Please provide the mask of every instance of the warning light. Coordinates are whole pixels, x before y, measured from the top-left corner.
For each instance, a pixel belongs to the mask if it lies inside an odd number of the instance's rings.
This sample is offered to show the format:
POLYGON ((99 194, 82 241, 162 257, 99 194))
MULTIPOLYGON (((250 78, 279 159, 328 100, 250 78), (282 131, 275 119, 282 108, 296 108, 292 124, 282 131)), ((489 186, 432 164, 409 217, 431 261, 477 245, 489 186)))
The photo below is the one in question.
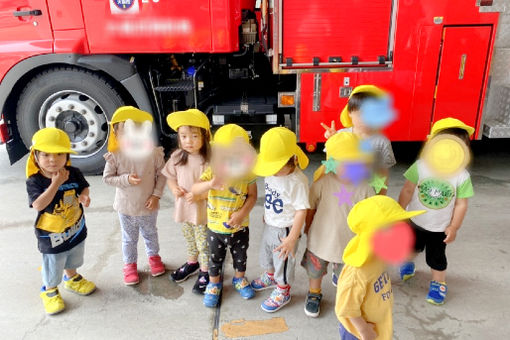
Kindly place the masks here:
POLYGON ((293 93, 279 93, 279 99, 278 106, 281 107, 294 107, 295 105, 295 94, 293 93))

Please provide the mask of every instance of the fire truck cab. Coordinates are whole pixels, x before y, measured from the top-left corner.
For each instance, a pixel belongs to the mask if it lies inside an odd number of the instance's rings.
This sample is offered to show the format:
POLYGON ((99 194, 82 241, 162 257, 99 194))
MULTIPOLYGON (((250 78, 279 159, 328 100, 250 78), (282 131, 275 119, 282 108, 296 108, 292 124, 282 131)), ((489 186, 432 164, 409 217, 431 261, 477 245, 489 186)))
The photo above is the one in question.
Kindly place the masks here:
POLYGON ((88 173, 101 173, 111 114, 121 105, 134 105, 153 114, 161 144, 171 145, 174 135, 165 122, 166 114, 195 106, 208 115, 214 127, 233 122, 242 125, 256 137, 270 126, 283 125, 293 129, 309 152, 325 139, 319 122, 338 121, 339 114, 353 88, 362 84, 376 84, 392 93, 399 117, 385 132, 393 141, 423 140, 432 122, 449 115, 476 127, 476 138, 481 138, 482 132, 489 137, 510 136, 510 120, 508 112, 500 103, 510 99, 510 92, 507 80, 498 81, 498 92, 489 97, 493 102, 491 114, 485 114, 484 103, 489 83, 492 57, 496 39, 506 40, 504 34, 498 34, 498 19, 505 6, 489 0, 353 0, 337 2, 326 0, 187 0, 24 0, 0 2, 0 135, 7 146, 11 162, 15 162, 28 151, 34 131, 52 125, 68 132, 77 155, 72 162, 88 173))

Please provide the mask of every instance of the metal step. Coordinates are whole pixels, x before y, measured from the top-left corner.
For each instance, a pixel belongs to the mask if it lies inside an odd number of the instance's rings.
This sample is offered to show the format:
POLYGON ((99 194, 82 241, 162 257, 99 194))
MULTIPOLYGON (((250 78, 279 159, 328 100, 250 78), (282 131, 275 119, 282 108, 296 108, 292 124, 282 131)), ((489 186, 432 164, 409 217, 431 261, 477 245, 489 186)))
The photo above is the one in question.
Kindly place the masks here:
POLYGON ((190 91, 194 89, 194 85, 192 80, 180 80, 168 84, 155 87, 154 89, 159 92, 185 92, 190 91))
POLYGON ((506 86, 496 86, 491 92, 489 98, 489 103, 487 113, 487 118, 484 124, 483 131, 483 135, 489 138, 510 138, 510 87, 506 86))

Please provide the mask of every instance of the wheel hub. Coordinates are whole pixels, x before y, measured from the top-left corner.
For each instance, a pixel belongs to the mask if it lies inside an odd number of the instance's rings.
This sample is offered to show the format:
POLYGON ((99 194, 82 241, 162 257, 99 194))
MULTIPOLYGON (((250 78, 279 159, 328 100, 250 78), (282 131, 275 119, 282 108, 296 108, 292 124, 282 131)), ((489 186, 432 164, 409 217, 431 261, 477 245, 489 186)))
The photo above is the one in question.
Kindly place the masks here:
POLYGON ((55 127, 63 130, 68 134, 71 141, 72 149, 78 153, 77 157, 88 157, 97 152, 106 143, 108 130, 106 116, 102 109, 96 101, 82 93, 70 90, 57 93, 48 98, 42 106, 39 115, 39 123, 41 127, 55 127))

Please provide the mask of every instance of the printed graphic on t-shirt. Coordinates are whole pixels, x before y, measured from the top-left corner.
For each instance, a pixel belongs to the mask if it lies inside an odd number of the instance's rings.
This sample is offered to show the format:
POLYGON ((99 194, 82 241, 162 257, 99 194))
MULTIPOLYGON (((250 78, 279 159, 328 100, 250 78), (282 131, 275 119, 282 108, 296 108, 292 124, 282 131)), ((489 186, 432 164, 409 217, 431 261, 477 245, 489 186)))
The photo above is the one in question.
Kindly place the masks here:
POLYGON ((442 209, 448 206, 452 200, 455 195, 455 189, 452 184, 447 181, 435 178, 427 178, 418 183, 418 196, 421 203, 426 207, 432 209, 442 209))
POLYGON ((269 183, 265 183, 265 203, 264 205, 266 210, 272 210, 274 213, 279 214, 283 212, 283 208, 284 204, 282 199, 280 198, 281 194, 275 189, 271 188, 268 184, 269 183))
POLYGON ((384 271, 374 283, 373 285, 374 293, 380 293, 383 301, 386 301, 390 299, 392 294, 392 290, 391 283, 389 275, 387 271, 384 271))

